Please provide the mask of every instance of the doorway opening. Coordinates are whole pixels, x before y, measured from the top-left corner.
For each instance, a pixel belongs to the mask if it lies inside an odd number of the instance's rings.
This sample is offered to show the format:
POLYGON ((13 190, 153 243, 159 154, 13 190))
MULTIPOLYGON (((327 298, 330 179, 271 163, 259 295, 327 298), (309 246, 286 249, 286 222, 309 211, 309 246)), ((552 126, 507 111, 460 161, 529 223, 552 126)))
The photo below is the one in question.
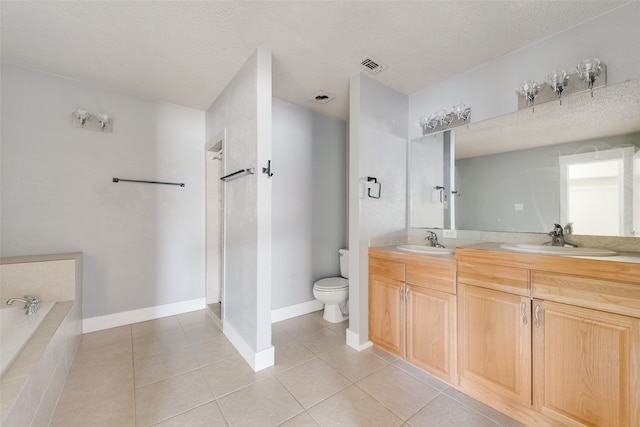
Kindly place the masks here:
POLYGON ((224 318, 224 253, 225 235, 224 231, 225 217, 224 213, 225 199, 223 182, 219 178, 225 174, 225 164, 224 157, 225 149, 226 131, 224 130, 208 142, 205 149, 205 171, 206 211, 205 215, 206 235, 205 297, 208 310, 221 324, 224 318))

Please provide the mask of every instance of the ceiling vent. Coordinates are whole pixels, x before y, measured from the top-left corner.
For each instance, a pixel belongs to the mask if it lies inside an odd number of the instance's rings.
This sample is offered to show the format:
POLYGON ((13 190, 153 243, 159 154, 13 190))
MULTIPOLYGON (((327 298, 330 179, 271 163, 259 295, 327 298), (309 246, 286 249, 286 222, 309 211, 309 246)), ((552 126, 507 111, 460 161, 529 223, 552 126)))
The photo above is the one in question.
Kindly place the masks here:
POLYGON ((335 95, 325 91, 320 90, 311 95, 309 99, 314 102, 317 103, 323 104, 327 103, 331 101, 335 98, 335 95))
POLYGON ((383 70, 385 67, 381 62, 371 56, 369 56, 364 58, 359 61, 359 65, 367 71, 372 74, 376 74, 383 70))

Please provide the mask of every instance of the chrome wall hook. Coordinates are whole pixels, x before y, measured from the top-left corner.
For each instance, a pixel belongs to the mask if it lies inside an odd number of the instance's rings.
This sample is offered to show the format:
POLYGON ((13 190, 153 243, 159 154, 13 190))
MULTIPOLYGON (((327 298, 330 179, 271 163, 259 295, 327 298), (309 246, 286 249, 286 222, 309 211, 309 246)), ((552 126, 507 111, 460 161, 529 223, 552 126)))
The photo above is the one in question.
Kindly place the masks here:
POLYGON ((268 161, 268 165, 265 169, 265 167, 262 168, 262 173, 266 174, 270 179, 274 174, 271 171, 271 160, 268 161))

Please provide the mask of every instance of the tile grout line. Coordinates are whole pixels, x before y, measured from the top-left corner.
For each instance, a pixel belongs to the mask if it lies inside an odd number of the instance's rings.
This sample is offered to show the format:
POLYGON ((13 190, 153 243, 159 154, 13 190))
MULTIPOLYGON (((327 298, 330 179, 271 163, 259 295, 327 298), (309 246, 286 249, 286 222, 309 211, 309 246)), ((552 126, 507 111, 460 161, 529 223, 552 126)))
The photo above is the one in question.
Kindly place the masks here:
MULTIPOLYGON (((213 402, 215 402, 226 424, 229 425, 220 405, 218 404, 218 400, 209 383, 206 378, 199 361, 192 346, 198 343, 191 343, 188 338, 186 343, 183 347, 187 347, 192 352, 197 365, 195 368, 176 374, 170 376, 143 386, 139 388, 147 387, 162 381, 178 377, 185 374, 197 371, 200 371, 200 374, 207 385, 207 388, 211 394, 212 399, 201 404, 172 415, 170 417, 153 424, 155 425, 169 420, 213 402)), ((180 320, 180 316, 174 315, 182 333, 186 339, 186 334, 184 330, 184 326, 180 320)), ((158 355, 151 355, 145 357, 152 357, 158 355)), ((163 353, 167 353, 175 350, 170 350, 163 353)), ((134 382, 135 380, 135 368, 134 370, 134 382)), ((134 390, 135 388, 135 382, 134 384, 134 390)))
MULTIPOLYGON (((195 354, 192 345, 197 343, 190 343, 187 339, 187 343, 182 347, 186 347, 194 353, 194 357, 197 365, 196 368, 155 381, 140 387, 140 389, 147 387, 162 381, 178 377, 178 376, 194 372, 198 370, 202 376, 212 396, 212 400, 210 400, 194 407, 172 415, 164 419, 154 423, 151 425, 156 425, 194 410, 210 403, 215 402, 223 417, 226 424, 229 425, 220 405, 217 403, 217 399, 210 386, 204 374, 195 354)), ((139 358, 137 360, 156 356, 170 352, 175 350, 168 350, 164 352, 139 358)), ((174 315, 180 326, 182 333, 186 336, 182 323, 178 316, 174 315)), ((137 388, 135 385, 135 364, 134 367, 134 410, 135 408, 135 397, 137 388)), ((137 415, 136 417, 136 427, 137 425, 137 415)))
MULTIPOLYGON (((313 354, 315 356, 308 360, 299 363, 273 375, 282 386, 302 408, 303 411, 278 424, 279 426, 305 412, 317 425, 320 425, 316 419, 307 411, 324 402, 355 384, 352 380, 341 373, 327 362, 319 355, 314 352, 307 346, 290 333, 286 331, 284 331, 288 336, 313 354), (284 373, 311 361, 315 360, 316 358, 325 364, 330 368, 349 381, 350 385, 336 392, 316 403, 308 408, 305 408, 303 404, 294 396, 292 392, 280 379, 277 375, 284 373)), ((322 354, 324 355, 329 354, 332 350, 322 354)), ((322 326, 314 330, 318 330, 326 326, 322 326)), ((337 334, 339 334, 331 328, 328 328, 337 334)))
MULTIPOLYGON (((305 412, 317 423, 316 419, 307 411, 319 405, 335 396, 340 393, 353 386, 360 388, 355 381, 352 380, 348 377, 340 372, 319 356, 317 356, 314 358, 296 365, 296 367, 315 359, 318 359, 324 363, 330 368, 344 378, 348 380, 350 384, 332 394, 317 402, 308 408, 305 408, 302 404, 276 375, 274 375, 281 384, 292 396, 302 407, 305 412)), ((383 367, 378 369, 357 381, 359 381, 371 375, 379 370, 385 368, 383 367)), ((391 411, 390 411, 399 418, 402 419, 401 417, 391 411)), ((286 372, 294 367, 292 367, 282 372, 286 372)), ((385 367, 388 366, 390 364, 383 360, 387 364, 385 367)), ((297 413, 294 417, 299 415, 297 413)), ((331 353, 329 352, 324 354, 331 353)), ((365 392, 367 395, 369 394, 365 392)))
MULTIPOLYGON (((406 420, 403 417, 396 413, 390 408, 382 402, 380 401, 361 387, 356 383, 352 384, 354 385, 361 391, 371 398, 380 405, 392 414, 398 418, 404 423, 406 423, 410 417, 406 420)), ((420 410, 424 409, 421 406, 420 410)), ((416 411, 416 413, 418 412, 420 411, 416 411)), ((412 416, 414 415, 413 413, 412 416)))
POLYGON ((434 401, 438 397, 443 394, 446 388, 441 390, 426 382, 411 373, 404 370, 399 366, 394 363, 402 359, 396 359, 390 362, 379 356, 374 353, 373 355, 386 362, 386 365, 378 369, 354 383, 354 385, 367 395, 377 402, 383 407, 400 419, 402 420, 403 424, 408 423, 410 419, 421 411, 434 401), (404 419, 401 415, 394 412, 392 408, 389 407, 361 387, 358 383, 367 378, 390 366, 394 367, 400 371, 406 374, 437 392, 432 399, 429 400, 406 419, 404 419))
MULTIPOLYGON (((279 425, 280 425, 298 416, 303 413, 307 413, 307 410, 301 402, 293 395, 292 391, 288 389, 277 376, 275 373, 273 376, 278 382, 291 396, 300 406, 302 409, 302 411, 285 420, 278 424, 279 425)), ((309 416, 311 416, 310 413, 309 416)))
POLYGON ((135 369, 136 369, 135 365, 135 361, 133 343, 133 329, 130 325, 129 331, 130 331, 131 356, 132 371, 133 399, 133 410, 134 426, 138 426, 137 404, 136 381, 135 369))
MULTIPOLYGON (((373 371, 366 373, 370 368, 367 364, 358 363, 355 369, 350 369, 351 363, 351 354, 347 355, 342 346, 333 348, 333 340, 325 336, 330 334, 317 333, 324 328, 330 330, 344 340, 344 333, 327 326, 310 329, 303 334, 297 333, 300 339, 291 334, 296 332, 294 322, 281 329, 284 338, 290 339, 308 353, 300 353, 305 356, 310 355, 310 359, 299 362, 299 357, 292 357, 291 361, 295 364, 277 372, 273 368, 265 378, 253 381, 223 395, 219 398, 228 396, 274 377, 277 383, 288 393, 292 400, 298 404, 301 410, 295 414, 277 424, 281 425, 290 422, 298 416, 312 422, 321 427, 323 425, 313 417, 310 411, 315 408, 355 385, 357 390, 361 391, 380 407, 385 409, 402 422, 398 425, 411 426, 415 425, 408 421, 431 405, 437 399, 449 399, 465 408, 474 414, 497 426, 503 427, 509 424, 506 418, 500 422, 496 414, 484 412, 482 407, 476 408, 472 406, 474 400, 465 401, 466 394, 451 394, 447 392, 450 388, 453 392, 458 390, 449 386, 443 388, 437 378, 433 377, 435 381, 430 382, 431 375, 425 371, 415 368, 415 370, 403 365, 403 361, 386 352, 369 351, 367 357, 372 356, 379 361, 381 366, 377 367, 378 362, 372 363, 373 371), (406 420, 368 392, 358 383, 389 367, 395 368, 426 386, 432 388, 436 392, 433 397, 407 416, 406 420), (291 370, 317 359, 346 380, 346 386, 306 408, 287 386, 280 377, 291 370), (353 379, 339 371, 334 365, 339 367, 345 366, 344 372, 353 373, 353 379), (319 349, 317 353, 299 340, 305 340, 310 346, 319 349), (313 338, 304 338, 310 334, 314 334, 313 338), (324 359, 327 358, 333 360, 333 364, 324 359), (327 351, 321 350, 325 348, 331 348, 327 351), (360 378, 361 372, 366 374, 360 378), (327 356, 335 353, 335 356, 327 356), (340 363, 346 360, 348 363, 340 363)), ((225 414, 217 396, 213 393, 213 389, 204 372, 205 369, 239 355, 230 356, 202 366, 198 360, 194 347, 204 341, 203 337, 209 337, 208 331, 196 331, 194 336, 200 337, 200 341, 196 342, 186 341, 184 347, 195 357, 196 365, 187 371, 171 375, 170 377, 155 381, 140 387, 142 389, 153 384, 200 370, 199 374, 204 380, 211 395, 211 399, 198 405, 169 416, 162 420, 154 421, 154 425, 170 420, 201 408, 214 402, 220 414, 221 420, 229 426, 228 416, 233 413, 225 414)), ((136 370, 136 361, 144 358, 136 359, 133 344, 134 328, 129 324, 127 340, 130 344, 131 352, 133 399, 133 419, 135 427, 140 425, 137 412, 137 391, 136 370)), ((186 338, 185 327, 179 316, 173 316, 178 323, 181 332, 186 338)), ((186 317, 184 321, 189 321, 191 325, 197 326, 197 317, 186 317)), ((299 325, 305 330, 311 325, 306 320, 299 325)), ((74 357, 74 361, 80 346, 79 344, 74 357)), ((354 361, 363 361, 354 356, 354 361)), ((396 409, 403 413, 402 407, 396 409)), ((159 355, 148 355, 147 358, 159 355)), ((438 405, 430 407, 434 410, 438 405)), ((174 351, 175 349, 162 352, 174 351)), ((66 383, 69 378, 67 374, 66 383)))
MULTIPOLYGON (((446 389, 441 392, 445 395, 445 396, 464 406, 472 411, 494 423, 498 425, 499 426, 503 426, 503 424, 497 420, 496 420, 492 418, 480 411, 472 407, 453 396, 446 393, 445 394, 446 389)), ((459 393, 461 393, 468 397, 471 397, 461 392, 459 393)), ((493 410, 494 409, 486 405, 489 408, 493 410)), ((457 391, 459 390, 453 389, 457 391)))
MULTIPOLYGON (((218 398, 215 394, 211 386, 207 380, 205 373, 203 371, 204 366, 200 366, 200 363, 192 347, 193 343, 188 343, 189 348, 194 352, 194 356, 200 372, 210 392, 213 399, 210 401, 189 410, 190 411, 210 403, 214 401, 228 427, 229 423, 226 417, 222 408, 218 402, 218 398)), ((205 366, 210 366, 221 361, 229 358, 226 358, 219 361, 205 366)), ((182 326, 179 317, 178 320, 182 326)))

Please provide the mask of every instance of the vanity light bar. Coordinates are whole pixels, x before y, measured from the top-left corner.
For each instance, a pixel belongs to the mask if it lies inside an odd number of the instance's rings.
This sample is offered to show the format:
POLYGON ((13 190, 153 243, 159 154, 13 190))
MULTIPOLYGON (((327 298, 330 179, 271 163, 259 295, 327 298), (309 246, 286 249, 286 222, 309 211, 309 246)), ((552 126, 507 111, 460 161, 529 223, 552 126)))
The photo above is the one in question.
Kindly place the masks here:
POLYGON ((430 116, 426 116, 422 118, 420 123, 423 130, 423 135, 435 134, 441 132, 469 123, 472 109, 464 104, 458 104, 449 111, 445 110, 441 110, 430 116))
POLYGON ((72 126, 78 128, 93 130, 107 133, 111 133, 113 130, 113 125, 111 117, 103 113, 91 113, 88 111, 81 108, 78 108, 72 112, 72 126))
POLYGON ((535 86, 537 92, 521 90, 530 81, 526 81, 519 85, 516 90, 518 94, 518 110, 528 108, 545 103, 553 101, 558 101, 562 106, 562 99, 575 94, 590 91, 593 97, 593 89, 606 86, 606 66, 597 59, 589 59, 581 62, 576 68, 576 72, 572 74, 568 73, 563 70, 556 70, 552 72, 545 77, 545 82, 535 86))

